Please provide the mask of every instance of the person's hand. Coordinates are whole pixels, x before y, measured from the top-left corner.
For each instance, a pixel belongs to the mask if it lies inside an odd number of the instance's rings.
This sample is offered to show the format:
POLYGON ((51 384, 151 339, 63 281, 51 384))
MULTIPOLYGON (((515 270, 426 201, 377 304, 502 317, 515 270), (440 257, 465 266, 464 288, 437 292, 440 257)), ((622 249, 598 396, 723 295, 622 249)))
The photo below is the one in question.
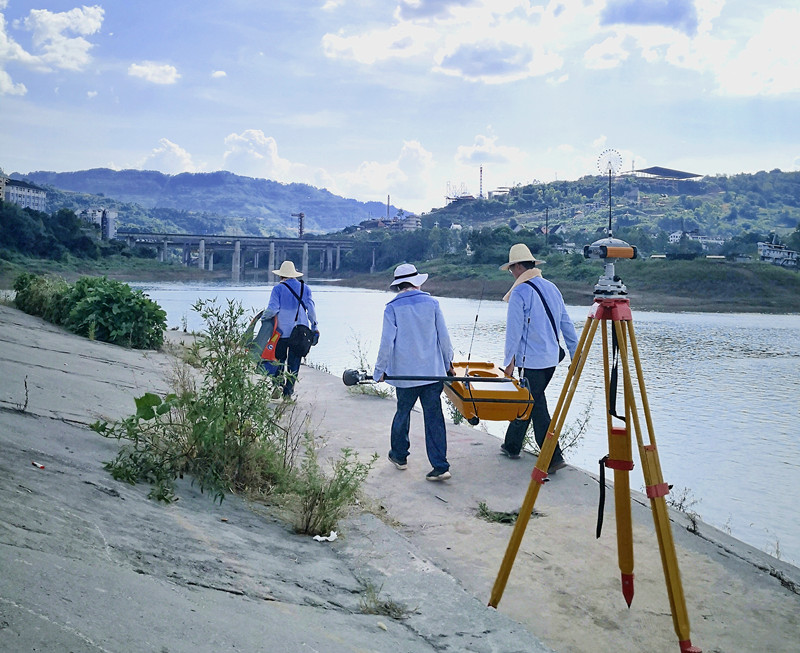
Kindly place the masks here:
POLYGON ((505 377, 511 378, 513 376, 514 366, 514 361, 513 361, 504 369, 504 373, 505 377))
POLYGON ((385 373, 383 373, 379 376, 381 377, 375 381, 380 382, 382 382, 383 381, 385 377, 385 373))
POLYGON ((447 370, 447 375, 450 376, 456 376, 456 373, 454 368, 452 364, 450 364, 447 370))

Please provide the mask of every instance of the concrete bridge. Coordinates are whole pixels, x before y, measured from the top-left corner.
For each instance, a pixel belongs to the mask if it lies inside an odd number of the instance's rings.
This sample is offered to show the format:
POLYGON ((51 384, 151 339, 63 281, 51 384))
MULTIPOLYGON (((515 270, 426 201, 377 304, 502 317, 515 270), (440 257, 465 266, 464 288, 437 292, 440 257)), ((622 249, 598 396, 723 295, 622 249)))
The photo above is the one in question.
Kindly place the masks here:
MULTIPOLYGON (((320 273, 336 272, 341 266, 341 251, 351 251, 355 245, 352 241, 245 236, 181 234, 125 231, 119 230, 116 235, 118 239, 125 240, 129 247, 139 244, 157 247, 159 261, 165 262, 167 248, 180 248, 183 252, 183 264, 192 265, 193 254, 199 269, 214 270, 214 252, 232 251, 232 283, 239 283, 246 261, 252 261, 253 269, 258 270, 264 253, 268 256, 267 269, 271 281, 271 271, 278 268, 281 262, 289 258, 289 252, 301 252, 300 271, 307 276, 309 272, 309 253, 318 253, 319 263, 315 270, 320 273)), ((376 241, 373 245, 371 271, 374 270, 376 241)))

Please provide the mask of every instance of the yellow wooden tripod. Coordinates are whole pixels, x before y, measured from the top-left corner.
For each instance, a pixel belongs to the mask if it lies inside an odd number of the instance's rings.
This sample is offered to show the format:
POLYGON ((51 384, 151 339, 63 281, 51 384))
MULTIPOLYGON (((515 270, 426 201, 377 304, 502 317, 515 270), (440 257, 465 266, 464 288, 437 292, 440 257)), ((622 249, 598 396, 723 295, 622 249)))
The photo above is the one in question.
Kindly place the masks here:
POLYGON ((492 592, 489 605, 496 608, 501 598, 541 486, 547 480, 547 471, 598 326, 602 325, 602 336, 609 454, 604 464, 614 471, 614 487, 617 530, 618 561, 621 574, 623 595, 629 607, 633 597, 633 545, 629 472, 633 468, 631 430, 635 432, 644 478, 654 520, 674 626, 682 653, 702 653, 691 643, 689 622, 665 497, 669 489, 662 476, 629 302, 625 287, 614 273, 612 258, 635 258, 636 250, 623 241, 609 238, 586 248, 598 248, 585 254, 588 258, 602 258, 606 260, 605 273, 595 288, 595 300, 582 332, 535 467, 492 592), (613 330, 612 336, 618 349, 623 374, 623 391, 625 412, 624 427, 614 426, 612 422, 612 386, 616 383, 609 348, 609 324, 613 330), (634 380, 637 385, 646 427, 647 442, 644 437, 634 394, 634 380), (635 380, 631 373, 630 363, 631 357, 635 368, 635 380))

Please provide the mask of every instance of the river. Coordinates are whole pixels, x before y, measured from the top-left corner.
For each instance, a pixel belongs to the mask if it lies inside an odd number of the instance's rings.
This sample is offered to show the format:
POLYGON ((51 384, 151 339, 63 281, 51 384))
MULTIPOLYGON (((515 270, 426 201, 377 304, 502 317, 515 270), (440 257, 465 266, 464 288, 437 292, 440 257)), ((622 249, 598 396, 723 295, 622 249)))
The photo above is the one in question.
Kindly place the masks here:
MULTIPOLYGON (((673 485, 672 494, 705 522, 784 561, 800 566, 800 524, 795 493, 800 485, 800 315, 693 313, 666 313, 638 311, 632 306, 636 334, 664 480, 673 485)), ((388 292, 337 287, 310 282, 320 322, 321 339, 306 361, 339 376, 345 369, 374 364, 380 337, 383 307, 392 295, 388 292)), ((497 298, 477 300, 439 298, 458 359, 502 363, 506 305, 497 298)), ((133 283, 166 310, 169 328, 203 329, 202 319, 190 307, 198 298, 240 301, 249 313, 265 307, 272 286, 157 283, 133 283)), ((603 395, 601 339, 597 334, 567 417, 567 427, 588 410, 591 418, 584 438, 564 455, 569 463, 597 474, 599 459, 607 453, 603 395)), ((567 370, 566 361, 559 366, 548 390, 548 404, 554 408, 567 370)), ((580 334, 590 306, 567 307, 580 334)), ((633 453, 636 466, 631 478, 632 488, 644 491, 637 452, 633 453)), ((501 438, 506 424, 484 422, 478 426, 501 438)))

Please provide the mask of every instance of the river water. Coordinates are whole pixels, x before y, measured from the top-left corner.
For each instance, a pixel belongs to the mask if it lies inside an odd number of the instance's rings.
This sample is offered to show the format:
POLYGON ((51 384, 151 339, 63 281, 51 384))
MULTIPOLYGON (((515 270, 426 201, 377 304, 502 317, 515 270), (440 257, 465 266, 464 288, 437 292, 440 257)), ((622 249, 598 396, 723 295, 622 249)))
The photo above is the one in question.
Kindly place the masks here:
MULTIPOLYGON (((800 567, 800 528, 796 498, 800 477, 800 315, 668 313, 638 311, 632 305, 634 325, 664 480, 673 485, 672 497, 685 499, 685 505, 704 521, 778 558, 800 567)), ((345 369, 374 364, 380 337, 383 308, 392 293, 336 287, 310 282, 319 318, 321 337, 306 361, 339 376, 345 369)), ((502 363, 506 306, 501 300, 439 298, 458 359, 502 363)), ((202 330, 202 319, 190 307, 198 298, 240 301, 249 314, 267 306, 271 285, 134 284, 165 309, 169 327, 202 330)), ((564 454, 569 463, 597 474, 599 459, 607 453, 603 394, 601 338, 598 332, 567 416, 567 427, 588 410, 591 419, 583 440, 564 454)), ((548 390, 548 404, 553 410, 567 371, 566 361, 559 366, 548 390)), ((580 334, 590 306, 569 306, 568 310, 580 334)), ((643 491, 638 452, 634 451, 635 469, 631 477, 632 488, 643 491)), ((501 438, 506 423, 484 422, 478 426, 501 438)))

